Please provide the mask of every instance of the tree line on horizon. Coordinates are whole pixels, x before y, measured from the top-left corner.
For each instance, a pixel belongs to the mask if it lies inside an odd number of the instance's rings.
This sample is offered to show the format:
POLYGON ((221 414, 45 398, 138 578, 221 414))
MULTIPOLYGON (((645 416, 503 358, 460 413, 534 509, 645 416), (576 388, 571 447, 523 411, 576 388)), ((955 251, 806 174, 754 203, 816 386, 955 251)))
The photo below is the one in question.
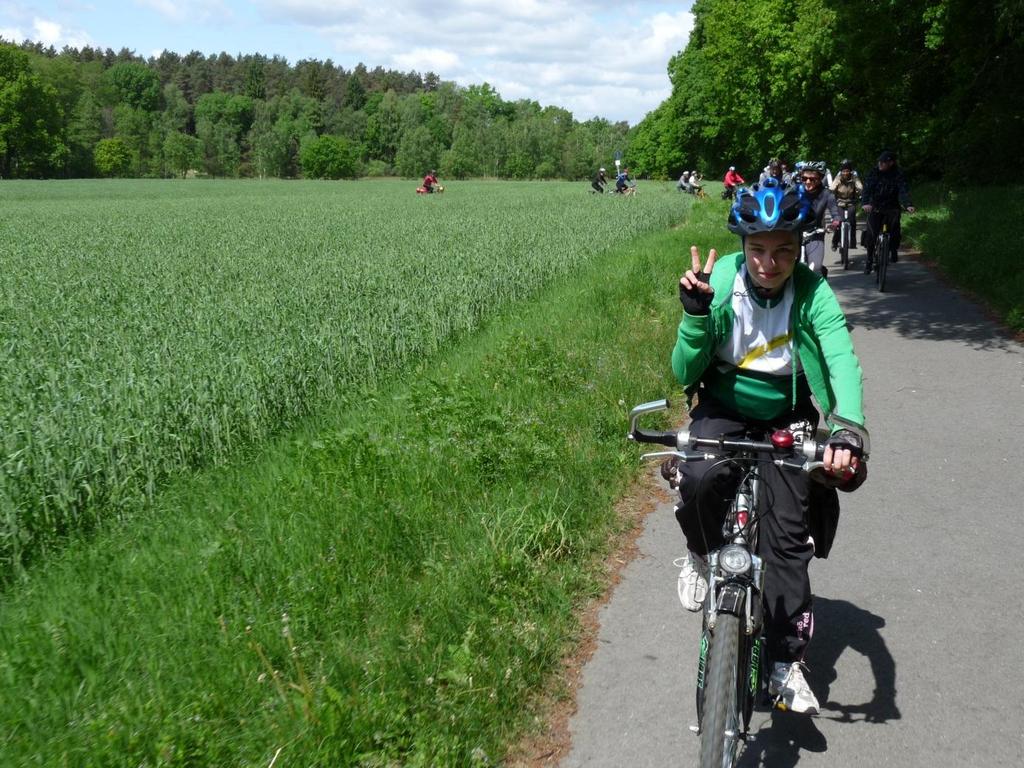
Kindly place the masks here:
POLYGON ((897 151, 903 165, 918 177, 992 183, 1019 178, 1024 168, 1024 155, 1013 150, 1024 132, 1024 91, 1019 84, 1024 65, 1024 0, 774 0, 696 0, 693 6, 694 26, 687 46, 668 62, 673 93, 633 129, 628 151, 631 166, 644 175, 673 178, 695 168, 716 177, 734 164, 751 179, 772 156, 789 160, 824 159, 834 167, 845 156, 867 169, 883 147, 897 151))
POLYGON ((188 53, 184 56, 167 51, 146 60, 129 50, 66 47, 59 51, 26 40, 20 46, 0 41, 0 178, 72 178, 101 176, 172 177, 197 173, 215 177, 343 178, 364 175, 417 177, 434 168, 446 177, 555 178, 587 178, 626 146, 629 125, 596 118, 579 123, 568 110, 527 100, 506 101, 487 83, 462 87, 431 73, 402 72, 360 64, 350 71, 329 61, 306 59, 293 64, 278 56, 188 53))

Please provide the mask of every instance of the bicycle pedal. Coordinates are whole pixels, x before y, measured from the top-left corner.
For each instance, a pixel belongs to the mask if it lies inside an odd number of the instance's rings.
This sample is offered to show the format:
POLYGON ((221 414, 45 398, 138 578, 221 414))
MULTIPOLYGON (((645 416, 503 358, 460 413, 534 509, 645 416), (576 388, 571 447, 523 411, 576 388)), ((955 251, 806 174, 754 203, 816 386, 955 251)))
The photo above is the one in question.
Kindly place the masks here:
POLYGON ((700 734, 701 730, 699 725, 690 725, 689 730, 696 735, 700 734))

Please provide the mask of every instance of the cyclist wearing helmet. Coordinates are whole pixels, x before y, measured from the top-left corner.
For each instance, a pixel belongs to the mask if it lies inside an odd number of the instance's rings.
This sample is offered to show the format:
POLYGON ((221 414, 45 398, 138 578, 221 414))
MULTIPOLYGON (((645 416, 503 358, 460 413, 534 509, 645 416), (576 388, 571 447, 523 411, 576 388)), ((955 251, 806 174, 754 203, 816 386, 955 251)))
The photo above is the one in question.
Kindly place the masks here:
POLYGON ((605 168, 601 167, 592 181, 592 187, 593 191, 599 194, 603 194, 605 191, 605 187, 607 183, 606 172, 605 168))
POLYGON ((689 191, 695 195, 700 195, 703 187, 702 181, 703 177, 699 174, 697 170, 691 170, 689 178, 689 191))
POLYGON ((869 275, 873 269, 875 242, 878 233, 881 229, 883 222, 887 222, 891 234, 889 259, 894 264, 897 260, 897 252, 901 237, 901 205, 910 213, 914 213, 915 209, 910 199, 909 189, 905 176, 898 166, 896 155, 887 149, 878 156, 877 167, 869 173, 865 183, 861 200, 862 207, 867 215, 867 256, 864 273, 869 275))
MULTIPOLYGON (((852 162, 845 158, 840 165, 840 172, 829 187, 835 198, 841 214, 840 221, 847 218, 851 224, 851 232, 856 235, 856 207, 863 190, 863 184, 853 169, 852 162)), ((831 250, 836 251, 839 246, 839 228, 833 232, 831 250)))
MULTIPOLYGON (((800 181, 807 199, 811 207, 811 213, 804 226, 805 232, 810 233, 823 228, 825 210, 829 211, 831 218, 831 228, 838 229, 840 214, 834 195, 822 184, 827 170, 823 161, 811 161, 798 163, 800 181)), ((822 233, 805 235, 804 239, 807 262, 815 272, 823 272, 823 265, 825 249, 824 242, 826 236, 822 233)))
MULTIPOLYGON (((702 268, 697 247, 691 247, 692 268, 680 279, 679 290, 684 312, 672 358, 673 373, 699 403, 691 411, 690 434, 707 438, 792 427, 814 430, 819 419, 812 397, 826 415, 835 413, 862 425, 862 374, 839 303, 824 278, 798 262, 800 233, 811 210, 803 189, 771 181, 738 192, 729 216, 728 229, 741 236, 742 250, 720 258, 713 249, 702 268)), ((813 555, 827 556, 838 515, 836 490, 813 482, 801 471, 765 464, 763 475, 773 510, 761 523, 759 554, 767 562, 764 594, 767 646, 772 662, 769 691, 793 711, 815 713, 819 704, 803 676, 802 659, 813 628, 808 564, 813 555), (807 511, 827 509, 833 514, 821 533, 807 511)), ((722 522, 738 478, 728 463, 691 461, 663 467, 663 472, 676 478, 682 498, 675 511, 690 551, 679 578, 679 598, 687 610, 700 611, 707 589, 705 554, 722 545, 722 522)), ((846 430, 834 431, 822 460, 832 484, 853 491, 866 477, 865 465, 859 461, 860 439, 846 430)))

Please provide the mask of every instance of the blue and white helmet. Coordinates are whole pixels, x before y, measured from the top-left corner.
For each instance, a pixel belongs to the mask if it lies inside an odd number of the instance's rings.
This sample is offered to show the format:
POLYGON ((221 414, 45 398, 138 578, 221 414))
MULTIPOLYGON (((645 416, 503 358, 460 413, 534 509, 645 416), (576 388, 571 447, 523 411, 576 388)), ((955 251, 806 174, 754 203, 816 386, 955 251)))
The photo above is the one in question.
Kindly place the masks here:
POLYGON ((741 188, 736 192, 735 201, 730 211, 728 222, 729 230, 744 237, 756 233, 771 231, 800 231, 811 210, 811 204, 800 185, 787 185, 772 176, 749 188, 741 188))

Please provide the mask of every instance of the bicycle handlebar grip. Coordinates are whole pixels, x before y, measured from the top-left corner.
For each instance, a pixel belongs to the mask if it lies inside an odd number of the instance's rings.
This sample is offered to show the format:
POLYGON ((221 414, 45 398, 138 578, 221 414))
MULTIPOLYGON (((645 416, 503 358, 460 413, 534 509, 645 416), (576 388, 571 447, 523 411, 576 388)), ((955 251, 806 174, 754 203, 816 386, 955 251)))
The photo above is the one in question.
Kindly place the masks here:
POLYGON ((674 448, 677 446, 677 432, 657 432, 640 429, 636 429, 630 436, 634 441, 644 443, 652 443, 659 444, 674 448))

